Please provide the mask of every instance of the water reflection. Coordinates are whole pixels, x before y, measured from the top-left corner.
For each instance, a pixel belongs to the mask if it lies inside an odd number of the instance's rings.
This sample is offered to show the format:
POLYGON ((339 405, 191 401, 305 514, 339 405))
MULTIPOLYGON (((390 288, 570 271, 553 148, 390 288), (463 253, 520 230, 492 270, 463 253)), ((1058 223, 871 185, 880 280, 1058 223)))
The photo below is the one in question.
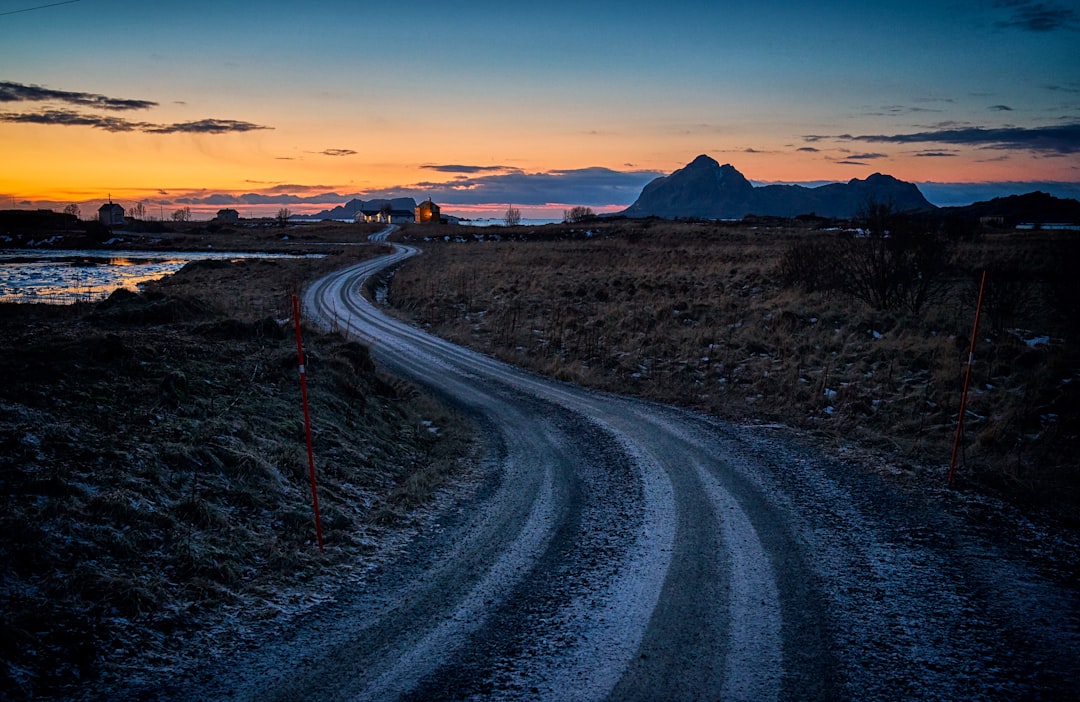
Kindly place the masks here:
POLYGON ((252 254, 228 252, 184 252, 180 253, 79 251, 10 251, 0 251, 0 302, 27 302, 59 304, 102 300, 120 287, 136 290, 141 284, 173 274, 192 260, 236 260, 244 258, 296 258, 288 254, 252 254))

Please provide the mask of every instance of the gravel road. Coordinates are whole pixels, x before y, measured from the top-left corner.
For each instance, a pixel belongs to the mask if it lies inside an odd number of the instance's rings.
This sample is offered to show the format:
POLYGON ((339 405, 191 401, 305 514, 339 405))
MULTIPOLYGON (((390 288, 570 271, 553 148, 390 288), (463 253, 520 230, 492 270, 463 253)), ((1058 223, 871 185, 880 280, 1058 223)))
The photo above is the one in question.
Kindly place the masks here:
POLYGON ((984 518, 979 499, 946 491, 926 493, 906 490, 872 471, 858 470, 818 456, 777 427, 734 426, 681 410, 557 383, 450 344, 384 314, 359 293, 363 279, 418 252, 399 245, 394 254, 355 265, 310 285, 303 298, 309 318, 369 342, 379 364, 436 392, 477 422, 488 446, 477 489, 444 509, 398 561, 298 622, 287 634, 227 666, 208 666, 192 698, 340 700, 544 699, 569 700, 1055 699, 1080 689, 1077 585, 1062 577, 1032 524, 1017 521, 1004 528, 984 518))

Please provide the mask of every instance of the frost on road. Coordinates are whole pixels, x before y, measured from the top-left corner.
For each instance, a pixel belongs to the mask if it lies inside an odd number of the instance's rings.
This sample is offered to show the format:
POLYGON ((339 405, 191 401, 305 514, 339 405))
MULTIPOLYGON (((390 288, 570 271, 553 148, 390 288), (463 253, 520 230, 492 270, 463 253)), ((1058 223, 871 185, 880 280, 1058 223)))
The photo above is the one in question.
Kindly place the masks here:
POLYGON ((359 294, 364 278, 415 253, 410 247, 396 247, 395 253, 342 270, 311 285, 303 298, 308 317, 368 342, 377 361, 393 372, 430 388, 477 421, 487 449, 479 488, 444 510, 399 560, 295 625, 285 636, 227 665, 208 667, 194 684, 174 697, 290 700, 481 699, 631 700, 738 699, 746 700, 1052 698, 1079 686, 1076 584, 1059 582, 1019 545, 968 520, 948 492, 915 497, 868 473, 838 466, 759 427, 734 427, 689 412, 583 389, 536 376, 450 344, 385 315, 359 294))

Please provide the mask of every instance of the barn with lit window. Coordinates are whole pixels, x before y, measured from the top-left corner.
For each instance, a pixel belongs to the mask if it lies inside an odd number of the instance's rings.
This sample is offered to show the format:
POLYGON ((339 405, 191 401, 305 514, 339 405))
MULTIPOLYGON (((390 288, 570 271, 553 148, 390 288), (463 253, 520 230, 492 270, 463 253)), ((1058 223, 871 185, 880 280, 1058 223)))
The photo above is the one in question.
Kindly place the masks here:
POLYGON ((439 223, 441 219, 440 211, 440 207, 431 201, 430 196, 427 201, 420 203, 415 210, 415 223, 439 223))

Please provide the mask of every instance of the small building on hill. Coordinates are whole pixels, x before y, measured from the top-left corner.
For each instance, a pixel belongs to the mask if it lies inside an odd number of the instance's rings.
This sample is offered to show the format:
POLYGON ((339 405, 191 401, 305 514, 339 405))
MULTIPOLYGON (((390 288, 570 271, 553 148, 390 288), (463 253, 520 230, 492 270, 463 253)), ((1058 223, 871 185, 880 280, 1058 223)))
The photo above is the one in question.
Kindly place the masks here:
POLYGON ((214 219, 216 222, 223 223, 237 223, 239 220, 239 213, 237 210, 230 208, 226 208, 218 211, 214 219))
POLYGON ((441 221, 440 208, 437 204, 433 203, 429 196, 428 200, 418 205, 415 209, 415 223, 433 223, 437 224, 441 221))
POLYGON ((110 227, 117 226, 123 226, 125 223, 125 212, 123 206, 110 202, 101 206, 98 211, 98 217, 100 222, 106 226, 110 227))

